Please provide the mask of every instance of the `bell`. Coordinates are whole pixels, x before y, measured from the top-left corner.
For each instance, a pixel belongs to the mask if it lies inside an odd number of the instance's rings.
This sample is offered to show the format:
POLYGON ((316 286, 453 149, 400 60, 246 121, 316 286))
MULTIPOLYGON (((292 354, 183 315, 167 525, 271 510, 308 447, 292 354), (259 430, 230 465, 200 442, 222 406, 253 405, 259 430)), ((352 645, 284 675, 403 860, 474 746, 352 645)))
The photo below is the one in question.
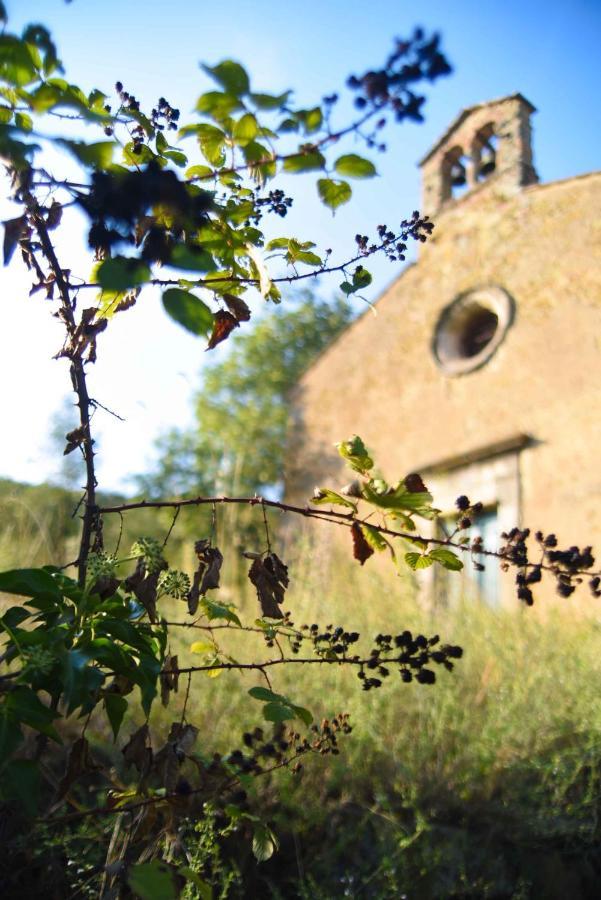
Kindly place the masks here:
POLYGON ((478 179, 484 179, 491 175, 495 171, 496 165, 496 154, 494 148, 487 142, 483 147, 481 152, 479 166, 478 164, 477 175, 478 179))
POLYGON ((453 187, 463 187, 466 183, 466 172, 465 167, 461 162, 457 161, 452 164, 450 175, 451 185, 453 187))

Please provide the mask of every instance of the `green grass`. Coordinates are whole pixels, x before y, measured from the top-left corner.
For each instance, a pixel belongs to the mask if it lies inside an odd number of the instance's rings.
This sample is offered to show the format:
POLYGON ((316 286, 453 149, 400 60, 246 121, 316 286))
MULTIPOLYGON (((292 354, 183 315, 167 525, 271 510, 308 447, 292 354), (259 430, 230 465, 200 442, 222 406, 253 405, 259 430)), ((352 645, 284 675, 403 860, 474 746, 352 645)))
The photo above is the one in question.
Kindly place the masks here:
MULTIPOLYGON (((367 564, 363 569, 314 546, 293 560, 287 605, 296 623, 340 624, 365 635, 365 651, 377 632, 396 633, 407 628, 463 645, 465 653, 452 673, 441 671, 434 686, 405 685, 393 670, 380 689, 364 693, 354 672, 342 667, 310 666, 273 670, 273 688, 312 710, 316 717, 350 711, 355 731, 341 743, 341 756, 310 759, 300 781, 288 775, 258 783, 259 805, 267 807, 282 843, 280 853, 259 868, 262 896, 303 897, 508 897, 587 897, 601 868, 597 844, 599 836, 601 741, 601 625, 593 610, 584 613, 568 603, 548 605, 542 617, 537 609, 495 611, 473 601, 433 614, 422 606, 407 581, 367 564)), ((240 733, 258 721, 260 705, 247 698, 248 687, 262 682, 259 675, 224 674, 217 679, 194 675, 190 715, 206 741, 221 750, 238 746, 240 733)), ((235 635, 221 646, 238 659, 265 659, 275 652, 235 635)), ((238 598, 243 620, 249 622, 258 614, 251 590, 229 586, 224 593, 231 599, 238 598)), ((180 639, 180 663, 193 636, 187 631, 180 639)))
MULTIPOLYGON (((221 896, 275 898, 437 898, 596 898, 601 866, 598 819, 601 807, 601 621, 593 601, 565 601, 503 612, 472 601, 432 613, 416 593, 410 576, 400 577, 370 559, 363 568, 317 540, 280 551, 289 564, 291 582, 285 605, 296 623, 338 624, 363 634, 358 652, 368 653, 376 633, 397 633, 406 628, 462 645, 465 654, 451 673, 438 669, 436 685, 404 684, 393 668, 380 689, 364 693, 354 670, 336 666, 274 667, 271 672, 273 688, 312 710, 316 718, 349 711, 354 731, 340 742, 341 755, 307 759, 301 779, 286 772, 256 780, 250 804, 269 819, 280 839, 280 851, 259 866, 247 855, 241 864, 243 888, 231 887, 221 896)), ((22 489, 0 492, 4 514, 0 540, 2 565, 36 565, 69 555, 71 500, 61 506, 49 487, 45 505, 22 489), (67 519, 61 523, 56 510, 64 508, 67 519)), ((198 749, 207 754, 238 748, 243 732, 261 722, 261 704, 248 697, 248 688, 264 682, 259 673, 224 673, 216 679, 200 673, 192 678, 187 718, 200 728, 198 749)), ((260 612, 240 549, 261 549, 261 535, 251 532, 234 507, 218 514, 215 537, 225 553, 222 588, 211 596, 236 603, 242 621, 251 625, 260 612)), ((169 544, 173 564, 193 568, 192 538, 208 535, 207 518, 190 512, 181 516, 169 544)), ((261 637, 220 630, 216 633, 222 652, 247 662, 274 658, 261 637)), ((122 538, 126 549, 137 534, 164 536, 171 520, 139 513, 122 538)), ((183 627, 172 631, 172 652, 178 652, 181 666, 200 661, 188 648, 203 632, 183 627)), ((183 678, 179 694, 168 709, 156 708, 152 718, 157 741, 164 736, 166 723, 179 718, 186 683, 183 678)), ((119 760, 118 747, 111 748, 108 725, 99 717, 95 740, 119 760)), ((186 620, 186 604, 171 602, 160 610, 171 619, 186 620)), ((116 540, 115 523, 110 525, 110 541, 116 540)))

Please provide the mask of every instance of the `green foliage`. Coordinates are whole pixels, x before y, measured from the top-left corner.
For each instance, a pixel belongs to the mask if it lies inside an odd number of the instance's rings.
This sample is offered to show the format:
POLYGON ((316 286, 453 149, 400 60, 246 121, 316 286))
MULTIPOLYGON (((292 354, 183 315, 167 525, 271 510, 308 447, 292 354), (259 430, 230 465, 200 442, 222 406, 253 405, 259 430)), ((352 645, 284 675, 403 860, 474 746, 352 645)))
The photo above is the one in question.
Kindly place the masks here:
POLYGON ((164 292, 162 299, 165 309, 174 320, 178 322, 187 330, 194 334, 200 334, 209 335, 213 327, 213 315, 208 306, 191 292, 176 288, 171 288, 164 292))
POLYGON ((114 257, 101 262, 96 272, 96 279, 103 290, 118 292, 126 291, 149 280, 150 272, 148 266, 136 260, 123 257, 114 257))
POLYGON ((202 373, 202 386, 196 401, 196 427, 194 433, 171 432, 159 442, 159 465, 153 476, 140 478, 140 489, 151 496, 195 495, 220 490, 252 494, 281 483, 288 414, 288 394, 302 372, 352 318, 352 310, 342 301, 327 303, 306 296, 276 313, 266 314, 251 330, 231 338, 231 351, 225 359, 204 369, 202 373))
POLYGON ((286 720, 297 718, 301 719, 305 725, 309 725, 313 722, 313 717, 310 711, 293 703, 283 695, 275 693, 271 690, 261 687, 254 687, 249 690, 249 695, 253 698, 263 702, 265 705, 263 711, 264 718, 277 724, 286 720))
MULTIPOLYGON (((83 820, 98 820, 90 839, 105 851, 78 868, 75 878, 63 872, 53 896, 90 894, 92 882, 106 898, 130 892, 144 900, 199 897, 250 895, 241 873, 252 852, 255 866, 273 866, 278 841, 272 827, 253 811, 258 778, 284 768, 298 774, 300 755, 337 757, 339 739, 351 731, 346 711, 314 722, 298 683, 284 694, 271 689, 270 672, 295 662, 322 671, 353 667, 364 692, 379 688, 394 669, 420 692, 436 681, 435 666, 451 672, 463 649, 411 630, 376 635, 370 649, 361 646, 361 635, 342 626, 295 625, 288 610, 289 569, 273 548, 267 506, 293 509, 251 494, 281 487, 288 395, 303 369, 351 318, 347 306, 307 299, 275 320, 269 313, 239 337, 231 337, 255 315, 246 297, 277 304, 283 299, 279 285, 326 272, 344 272, 343 295, 360 294, 373 279, 362 263, 375 252, 401 258, 408 238, 424 242, 434 226, 417 212, 392 231, 380 225, 376 243, 359 234, 347 260, 335 265, 314 242, 285 235, 266 241, 265 215, 285 216, 293 200, 273 184, 277 176, 333 172, 346 179, 376 176, 372 160, 342 151, 348 137, 375 147, 367 124, 393 111, 395 120, 421 120, 419 84, 450 72, 436 37, 417 30, 407 42, 399 42, 381 70, 348 80, 359 114, 346 124, 334 125, 335 94, 316 106, 296 109, 291 92, 254 93, 246 69, 230 59, 204 68, 218 88, 200 95, 192 122, 180 123, 180 112, 163 97, 146 113, 135 96, 116 83, 117 105, 101 90, 86 91, 67 81, 50 35, 42 25, 29 25, 20 36, 4 29, 0 37, 0 149, 19 214, 4 223, 3 263, 21 257, 32 276, 31 294, 44 291, 65 331, 59 357, 68 360, 80 420, 65 436, 65 454, 81 451, 86 471, 76 560, 60 568, 58 555, 45 566, 24 558, 0 571, 2 656, 0 683, 0 799, 9 812, 8 846, 20 863, 4 880, 33 896, 57 859, 70 866, 70 842, 84 834, 83 820), (182 504, 152 504, 176 510, 166 529, 149 528, 123 556, 121 525, 109 552, 104 518, 153 506, 144 502, 102 507, 96 484, 93 410, 86 379, 110 319, 142 300, 151 284, 163 288, 163 307, 173 321, 206 339, 208 351, 231 339, 231 352, 206 370, 197 404, 198 432, 173 438, 156 481, 162 491, 176 472, 180 491, 211 494, 235 486, 249 498, 198 498, 197 505, 213 506, 210 527, 195 536, 192 574, 170 567, 165 556, 182 504), (211 754, 210 737, 217 721, 214 690, 194 698, 192 675, 215 677, 226 671, 262 676, 268 686, 243 687, 243 715, 254 715, 249 698, 262 704, 263 726, 243 733, 242 748, 211 754), (260 512, 263 535, 244 555, 253 592, 251 617, 220 585, 222 563, 233 554, 230 533, 225 556, 216 545, 217 504, 236 502, 260 512), (85 218, 92 263, 86 279, 59 257, 53 234, 74 205, 85 218), (53 178, 43 154, 48 147, 69 152, 79 172, 77 181, 53 178), (56 134, 56 119, 65 115, 86 125, 89 141, 56 134), (165 729, 154 700, 169 708, 184 676, 183 703, 165 729), (38 828, 42 838, 37 884, 30 870, 29 836, 38 828), (229 641, 255 640, 263 651, 246 663, 229 641), (200 629, 206 639, 182 642, 172 635, 176 627, 200 629), (203 732, 189 719, 200 706, 212 716, 203 732), (60 850, 42 824, 66 826, 60 850), (180 663, 180 652, 204 655, 202 665, 180 663), (196 845, 189 854, 182 839, 193 821, 196 845), (92 306, 78 302, 88 289, 92 306)), ((302 514, 348 526, 355 559, 362 565, 377 552, 403 547, 406 573, 435 564, 458 571, 463 542, 414 535, 416 518, 436 519, 432 495, 415 472, 391 485, 376 473, 374 459, 356 435, 338 447, 357 478, 342 492, 322 487, 302 514)), ((555 551, 556 537, 538 535, 543 562, 567 597, 594 563, 590 548, 555 551)), ((529 604, 544 564, 529 562, 526 530, 509 534, 503 560, 518 567, 519 597, 529 604)), ((319 176, 316 196, 333 212, 352 197, 347 181, 319 176)), ((415 817, 401 848, 419 840, 427 818, 422 804, 414 803, 415 817)), ((389 865, 396 897, 412 887, 411 880, 389 865)), ((462 496, 456 531, 468 528, 460 519, 474 507, 462 496)), ((336 888, 356 886, 345 870, 334 878, 336 888)), ((382 864, 359 883, 381 879, 382 864)), ((237 699, 230 682, 226 698, 228 710, 237 699)), ((322 583, 312 595, 325 603, 322 583)), ((407 731, 415 744, 419 722, 407 731)))
POLYGON ((344 181, 337 181, 330 179, 319 179, 317 184, 319 195, 325 205, 335 211, 340 206, 348 202, 351 198, 352 194, 352 190, 349 184, 344 181))
POLYGON ((377 173, 374 165, 371 161, 359 156, 355 154, 347 154, 338 158, 335 163, 335 169, 338 174, 349 177, 364 178, 374 177, 377 173))

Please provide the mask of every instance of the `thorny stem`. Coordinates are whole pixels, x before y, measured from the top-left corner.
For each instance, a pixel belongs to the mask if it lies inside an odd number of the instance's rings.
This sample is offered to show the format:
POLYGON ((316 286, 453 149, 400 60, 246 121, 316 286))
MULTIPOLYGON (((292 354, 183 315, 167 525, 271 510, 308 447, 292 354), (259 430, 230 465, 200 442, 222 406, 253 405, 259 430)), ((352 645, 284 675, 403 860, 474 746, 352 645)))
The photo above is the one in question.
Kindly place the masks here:
MULTIPOLYGON (((81 428, 83 433, 82 446, 86 469, 85 504, 78 560, 78 580, 81 587, 85 583, 87 560, 97 515, 96 496, 97 481, 95 474, 93 442, 90 423, 90 412, 91 400, 88 393, 84 363, 80 351, 75 350, 69 357, 71 362, 70 371, 73 388, 76 394, 81 428)), ((29 190, 24 190, 23 194, 26 207, 39 238, 43 253, 53 274, 61 299, 61 317, 64 323, 69 337, 73 337, 77 328, 70 293, 71 288, 60 265, 38 202, 29 190)))
MULTIPOLYGON (((167 508, 175 509, 210 504, 237 504, 255 506, 269 507, 298 515, 352 528, 353 523, 363 524, 364 520, 358 517, 353 512, 345 513, 333 510, 317 509, 307 506, 301 507, 256 496, 251 498, 245 497, 217 497, 209 498, 199 497, 182 500, 156 501, 140 501, 114 506, 97 508, 99 515, 115 513, 120 514, 134 509, 167 508)), ((463 544, 447 538, 438 538, 400 531, 370 522, 370 527, 387 536, 401 538, 419 544, 449 547, 465 553, 474 552, 469 544, 463 544)), ((495 558, 517 566, 510 557, 501 552, 480 547, 477 552, 478 556, 495 558)), ((519 568, 530 568, 535 567, 555 573, 555 566, 529 563, 519 568)), ((601 573, 589 571, 577 571, 570 574, 590 577, 601 573)))
MULTIPOLYGON (((304 280, 338 272, 344 272, 349 266, 362 261, 382 249, 384 245, 378 245, 375 250, 359 254, 336 266, 324 266, 305 273, 286 276, 280 276, 269 279, 274 283, 282 283, 289 284, 304 280)), ((234 283, 252 285, 259 285, 259 279, 250 277, 246 278, 237 276, 225 276, 219 280, 234 283)), ((161 287, 177 286, 181 284, 181 279, 151 279, 144 284, 161 287)), ((86 281, 76 284, 69 283, 70 289, 98 289, 98 284, 86 281)), ((205 287, 209 288, 216 283, 208 279, 198 279, 194 281, 196 287, 205 287)), ((403 239, 403 235, 398 235, 392 243, 403 239)))
MULTIPOLYGON (((189 797, 201 794, 207 790, 205 786, 188 791, 184 796, 176 791, 167 793, 162 796, 153 796, 122 806, 112 806, 108 805, 66 814, 57 818, 48 817, 46 821, 55 825, 79 820, 93 816, 99 816, 132 812, 136 810, 150 805, 159 804, 175 800, 184 801, 189 797)), ((289 758, 257 773, 255 777, 260 777, 289 766, 308 752, 319 752, 315 750, 307 750, 302 752, 298 752, 289 758)), ((220 796, 239 782, 239 776, 232 776, 229 780, 214 790, 211 796, 220 796)))
MULTIPOLYGON (((242 663, 238 662, 214 663, 203 666, 193 666, 164 670, 164 674, 173 674, 182 675, 200 672, 231 670, 241 671, 248 670, 260 671, 263 676, 267 678, 265 669, 275 666, 292 664, 307 665, 346 665, 364 667, 374 661, 372 657, 362 658, 351 656, 340 656, 334 657, 320 656, 316 657, 285 657, 269 660, 259 663, 242 663)), ((396 662, 395 658, 382 657, 379 661, 383 664, 388 663, 392 664, 396 662)))

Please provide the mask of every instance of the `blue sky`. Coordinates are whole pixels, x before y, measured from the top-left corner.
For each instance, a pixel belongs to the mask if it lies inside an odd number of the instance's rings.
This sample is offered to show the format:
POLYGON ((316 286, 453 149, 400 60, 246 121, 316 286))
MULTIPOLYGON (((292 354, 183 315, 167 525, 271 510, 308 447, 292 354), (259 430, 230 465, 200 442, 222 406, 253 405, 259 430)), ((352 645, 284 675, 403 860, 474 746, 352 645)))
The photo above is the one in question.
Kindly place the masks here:
MULTIPOLYGON (((315 202, 310 181, 295 181, 296 204, 281 233, 311 236, 343 257, 357 231, 369 234, 379 222, 394 224, 419 205, 419 175, 415 165, 463 106, 520 91, 539 109, 533 120, 535 164, 543 182, 598 169, 601 143, 600 83, 601 3, 597 0, 517 0, 401 2, 274 2, 270 0, 232 0, 228 3, 151 0, 72 0, 5 0, 12 30, 32 21, 44 22, 54 34, 70 80, 86 88, 99 87, 109 92, 118 78, 141 99, 153 104, 161 93, 181 109, 184 122, 198 95, 209 85, 197 62, 234 58, 246 65, 257 90, 295 89, 297 101, 306 105, 343 86, 347 75, 378 65, 390 48, 392 38, 408 33, 416 24, 441 31, 445 50, 454 66, 454 75, 431 88, 425 124, 388 128, 388 153, 376 159, 380 178, 359 186, 351 204, 333 218, 315 202)), ((166 320, 153 296, 128 314, 100 344, 101 360, 93 377, 94 397, 128 417, 125 426, 107 417, 100 420, 100 477, 108 487, 124 486, 126 474, 143 470, 152 456, 152 440, 161 429, 190 421, 190 398, 204 354, 195 340, 166 320)), ((57 465, 48 452, 49 421, 69 389, 66 365, 51 361, 59 336, 42 301, 28 301, 26 275, 16 269, 1 274, 3 302, 0 306, 0 377, 5 387, 5 415, 16 423, 0 444, 0 476, 36 481, 50 475, 57 465), (33 332, 26 350, 14 338, 26 329, 33 332)), ((373 267, 374 277, 371 299, 401 270, 384 261, 373 267)), ((335 290, 338 281, 322 281, 321 292, 327 295, 335 290)))

